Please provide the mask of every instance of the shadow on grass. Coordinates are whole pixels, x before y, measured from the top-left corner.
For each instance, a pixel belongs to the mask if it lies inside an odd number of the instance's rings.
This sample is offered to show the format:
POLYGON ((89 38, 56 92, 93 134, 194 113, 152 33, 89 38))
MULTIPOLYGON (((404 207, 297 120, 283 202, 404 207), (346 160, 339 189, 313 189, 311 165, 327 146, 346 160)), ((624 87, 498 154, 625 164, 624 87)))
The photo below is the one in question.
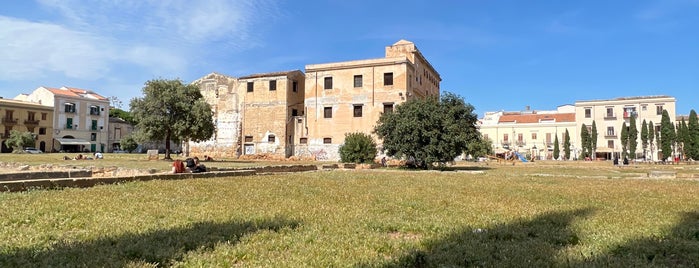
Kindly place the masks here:
POLYGON ((424 250, 413 250, 398 258, 394 263, 378 264, 384 267, 468 267, 472 266, 501 267, 510 267, 514 266, 527 267, 548 267, 555 263, 556 253, 564 247, 579 244, 579 237, 568 228, 576 218, 585 217, 591 213, 592 209, 580 209, 571 211, 548 213, 538 216, 531 220, 521 220, 511 223, 493 226, 487 229, 474 229, 467 227, 442 239, 426 242, 424 250))
POLYGON ((699 212, 696 211, 692 212, 686 212, 682 215, 682 219, 677 225, 673 227, 670 233, 664 237, 648 237, 635 240, 617 247, 607 254, 584 262, 582 266, 595 266, 618 267, 622 266, 631 267, 646 266, 669 267, 699 267, 699 212))
POLYGON ((6 251, 0 254, 0 267, 124 267, 131 263, 148 263, 160 266, 170 266, 184 257, 189 251, 213 249, 219 243, 236 244, 243 235, 263 230, 277 231, 286 228, 295 229, 300 223, 280 218, 275 218, 266 220, 248 221, 237 221, 220 223, 208 222, 195 223, 190 226, 141 234, 126 234, 122 236, 113 238, 100 238, 92 241, 78 242, 66 242, 54 244, 48 248, 30 248, 6 251))

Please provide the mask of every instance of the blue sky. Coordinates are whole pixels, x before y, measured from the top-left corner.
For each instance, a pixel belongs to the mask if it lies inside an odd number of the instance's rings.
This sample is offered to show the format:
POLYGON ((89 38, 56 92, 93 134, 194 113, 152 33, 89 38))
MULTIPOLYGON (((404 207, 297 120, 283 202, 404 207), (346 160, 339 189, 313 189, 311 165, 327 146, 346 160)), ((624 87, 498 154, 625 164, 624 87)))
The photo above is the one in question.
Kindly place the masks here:
POLYGON ((11 98, 41 86, 59 87, 66 86, 91 89, 105 96, 115 96, 122 100, 127 110, 130 99, 141 96, 143 82, 156 78, 179 78, 188 83, 213 71, 233 76, 298 69, 311 64, 383 57, 385 47, 401 39, 413 41, 442 77, 441 89, 459 94, 475 107, 479 117, 486 111, 533 109, 546 110, 583 100, 652 95, 670 95, 677 98, 677 114, 686 114, 699 107, 699 0, 627 1, 480 1, 422 1, 330 0, 326 1, 150 0, 40 0, 34 1, 10 0, 4 2, 0 14, 0 97, 11 98))

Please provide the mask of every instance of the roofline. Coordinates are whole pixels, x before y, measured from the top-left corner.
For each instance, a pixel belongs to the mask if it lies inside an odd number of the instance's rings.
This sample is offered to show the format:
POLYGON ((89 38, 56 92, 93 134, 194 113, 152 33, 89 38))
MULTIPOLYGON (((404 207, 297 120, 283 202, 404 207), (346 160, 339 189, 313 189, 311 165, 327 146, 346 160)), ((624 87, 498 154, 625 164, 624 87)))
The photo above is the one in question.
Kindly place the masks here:
POLYGON ((347 61, 343 62, 338 62, 315 64, 310 64, 305 66, 306 73, 310 72, 314 72, 328 70, 338 70, 356 68, 367 67, 384 66, 406 64, 411 62, 405 57, 392 57, 390 58, 380 58, 360 60, 347 61))
POLYGON ((675 98, 671 96, 665 95, 651 95, 649 96, 627 97, 621 97, 612 99, 608 99, 590 100, 576 101, 575 104, 577 107, 581 103, 607 102, 636 102, 645 100, 662 99, 666 99, 675 100, 675 98))

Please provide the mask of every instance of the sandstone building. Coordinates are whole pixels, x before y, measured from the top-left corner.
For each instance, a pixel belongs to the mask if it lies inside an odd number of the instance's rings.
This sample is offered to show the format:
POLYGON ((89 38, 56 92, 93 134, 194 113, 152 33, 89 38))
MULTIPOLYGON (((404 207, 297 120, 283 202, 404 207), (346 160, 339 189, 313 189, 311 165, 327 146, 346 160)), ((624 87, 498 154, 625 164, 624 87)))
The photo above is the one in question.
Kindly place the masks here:
POLYGON ((394 106, 411 98, 423 98, 429 96, 439 96, 441 77, 412 42, 402 40, 385 48, 385 58, 305 65, 305 74, 299 70, 250 75, 236 78, 215 73, 208 74, 192 83, 198 85, 205 99, 212 107, 217 131, 210 141, 188 144, 190 153, 226 156, 253 155, 261 154, 282 157, 307 157, 322 160, 339 160, 337 152, 347 132, 358 132, 371 133, 382 112, 392 111, 394 106))
POLYGON ((2 119, 1 123, 2 127, 0 134, 0 144, 1 148, 0 152, 5 153, 12 152, 13 148, 8 148, 4 142, 9 136, 11 131, 15 130, 23 132, 30 132, 34 135, 36 142, 33 146, 44 152, 51 149, 51 145, 53 136, 53 118, 54 111, 52 107, 16 100, 0 99, 0 116, 2 119))

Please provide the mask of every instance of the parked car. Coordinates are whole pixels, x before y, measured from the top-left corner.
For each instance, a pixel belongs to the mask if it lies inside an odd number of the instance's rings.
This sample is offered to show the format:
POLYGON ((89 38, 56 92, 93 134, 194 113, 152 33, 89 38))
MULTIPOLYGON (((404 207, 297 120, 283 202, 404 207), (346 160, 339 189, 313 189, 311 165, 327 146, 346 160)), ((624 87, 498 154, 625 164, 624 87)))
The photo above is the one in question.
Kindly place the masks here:
POLYGON ((42 151, 36 148, 30 147, 26 147, 25 149, 24 147, 24 152, 27 153, 36 154, 43 153, 42 151))

